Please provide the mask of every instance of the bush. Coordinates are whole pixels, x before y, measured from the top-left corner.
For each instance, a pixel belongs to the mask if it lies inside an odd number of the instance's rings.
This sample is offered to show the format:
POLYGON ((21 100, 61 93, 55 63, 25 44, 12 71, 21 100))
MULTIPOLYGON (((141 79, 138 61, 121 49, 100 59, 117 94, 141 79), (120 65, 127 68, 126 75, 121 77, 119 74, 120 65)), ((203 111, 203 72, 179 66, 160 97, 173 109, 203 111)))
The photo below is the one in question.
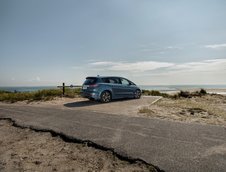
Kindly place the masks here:
POLYGON ((70 89, 72 88, 66 88, 65 91, 65 96, 68 97, 73 98, 79 95, 80 95, 81 89, 81 88, 70 89))
POLYGON ((8 91, 0 90, 0 94, 7 93, 11 93, 8 91))
POLYGON ((178 97, 190 98, 191 97, 191 93, 187 91, 181 91, 178 93, 178 97))
MULTIPOLYGON (((36 100, 50 100, 54 98, 55 97, 61 97, 62 95, 62 90, 58 89, 51 89, 47 90, 41 90, 34 92, 16 92, 18 93, 4 91, 0 91, 0 101, 3 101, 14 102, 27 100, 31 101, 36 100)), ((65 96, 73 98, 78 96, 81 90, 80 88, 75 88, 77 89, 66 89, 65 92, 65 96)))
POLYGON ((10 92, 6 93, 1 93, 0 96, 0 101, 8 101, 13 102, 27 100, 31 99, 32 95, 31 97, 30 93, 13 93, 10 92))
POLYGON ((185 91, 181 91, 174 97, 181 98, 179 97, 186 98, 199 97, 203 96, 207 94, 206 90, 202 89, 200 91, 192 92, 185 91))
POLYGON ((199 94, 206 95, 207 93, 207 91, 203 89, 202 88, 199 92, 201 93, 199 94))
POLYGON ((145 95, 158 96, 166 97, 170 97, 171 96, 165 93, 162 93, 158 91, 154 90, 142 90, 142 94, 145 95))

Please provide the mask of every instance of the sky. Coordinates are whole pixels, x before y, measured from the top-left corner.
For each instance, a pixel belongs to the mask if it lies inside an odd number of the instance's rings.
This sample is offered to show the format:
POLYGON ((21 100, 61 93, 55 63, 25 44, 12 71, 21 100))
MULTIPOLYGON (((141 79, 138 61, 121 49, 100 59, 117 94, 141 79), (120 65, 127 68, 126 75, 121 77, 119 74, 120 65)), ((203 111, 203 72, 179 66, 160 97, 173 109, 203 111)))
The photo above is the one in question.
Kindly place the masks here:
POLYGON ((105 75, 122 76, 127 78, 139 85, 157 85, 220 84, 226 84, 226 0, 220 0, 99 0, 19 0, 0 0, 0 86, 56 86, 64 82, 68 85, 81 85, 87 76, 105 75))

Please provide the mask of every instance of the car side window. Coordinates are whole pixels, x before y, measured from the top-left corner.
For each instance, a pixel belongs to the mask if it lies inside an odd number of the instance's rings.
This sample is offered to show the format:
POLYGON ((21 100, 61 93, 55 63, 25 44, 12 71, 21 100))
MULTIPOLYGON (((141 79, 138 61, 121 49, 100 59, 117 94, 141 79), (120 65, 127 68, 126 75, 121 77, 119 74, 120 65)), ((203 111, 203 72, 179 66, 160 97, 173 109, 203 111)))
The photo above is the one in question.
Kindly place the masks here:
POLYGON ((102 78, 102 81, 105 83, 110 83, 109 79, 107 78, 102 78))
POLYGON ((122 85, 129 85, 130 84, 129 81, 123 78, 121 78, 121 81, 122 85))
POLYGON ((110 84, 111 83, 115 83, 115 82, 113 79, 109 79, 110 84))
POLYGON ((116 84, 121 84, 120 79, 118 78, 114 78, 116 82, 116 84))
POLYGON ((109 79, 109 83, 115 84, 119 84, 119 80, 116 78, 107 78, 109 79))

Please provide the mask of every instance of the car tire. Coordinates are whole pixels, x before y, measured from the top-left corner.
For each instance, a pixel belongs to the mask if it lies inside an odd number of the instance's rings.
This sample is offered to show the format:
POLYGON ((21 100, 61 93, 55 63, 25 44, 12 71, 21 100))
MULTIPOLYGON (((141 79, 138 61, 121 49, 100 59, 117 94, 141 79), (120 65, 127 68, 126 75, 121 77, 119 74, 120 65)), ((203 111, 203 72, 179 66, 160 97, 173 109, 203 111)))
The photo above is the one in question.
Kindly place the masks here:
POLYGON ((140 99, 141 97, 141 91, 140 90, 136 90, 134 93, 134 98, 136 99, 140 99))
POLYGON ((108 91, 104 91, 101 93, 100 100, 102 103, 107 103, 111 101, 112 97, 110 92, 108 91))

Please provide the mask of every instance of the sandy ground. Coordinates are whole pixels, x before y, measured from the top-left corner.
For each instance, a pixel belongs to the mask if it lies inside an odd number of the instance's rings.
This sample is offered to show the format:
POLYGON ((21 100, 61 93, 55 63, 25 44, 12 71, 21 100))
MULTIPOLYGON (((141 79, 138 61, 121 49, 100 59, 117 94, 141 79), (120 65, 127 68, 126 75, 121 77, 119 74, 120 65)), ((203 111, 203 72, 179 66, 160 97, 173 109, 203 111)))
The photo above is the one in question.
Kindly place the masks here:
POLYGON ((121 172, 132 171, 155 171, 153 167, 148 165, 143 164, 139 162, 132 164, 126 161, 119 160, 117 157, 110 152, 94 149, 96 148, 89 147, 83 144, 72 143, 68 143, 57 137, 52 137, 50 133, 43 133, 37 132, 27 129, 22 129, 11 125, 13 124, 5 120, 0 120, 0 171, 5 171, 9 172, 14 171, 85 171, 89 172, 94 171, 117 171, 121 172))
POLYGON ((210 124, 222 125, 226 126, 226 96, 220 95, 205 95, 207 96, 188 98, 175 99, 177 100, 171 99, 163 98, 154 104, 144 107, 139 110, 141 115, 148 117, 152 117, 164 119, 180 121, 189 122, 196 122, 210 124))

